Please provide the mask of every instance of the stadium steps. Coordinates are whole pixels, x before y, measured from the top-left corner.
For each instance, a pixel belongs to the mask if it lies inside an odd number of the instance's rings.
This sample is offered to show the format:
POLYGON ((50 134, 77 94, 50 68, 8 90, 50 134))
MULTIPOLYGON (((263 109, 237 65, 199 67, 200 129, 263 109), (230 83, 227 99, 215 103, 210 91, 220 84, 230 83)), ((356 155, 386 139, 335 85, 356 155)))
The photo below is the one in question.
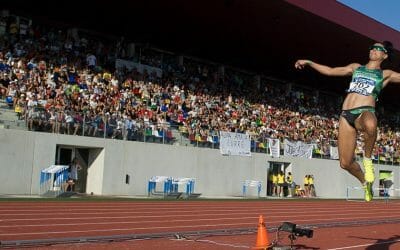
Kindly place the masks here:
POLYGON ((178 129, 174 128, 171 129, 173 137, 175 138, 174 145, 187 146, 193 146, 193 144, 191 144, 189 139, 181 135, 180 131, 178 129))
POLYGON ((12 108, 10 108, 4 99, 0 99, 0 128, 26 130, 27 128, 24 120, 19 120, 17 115, 12 108))

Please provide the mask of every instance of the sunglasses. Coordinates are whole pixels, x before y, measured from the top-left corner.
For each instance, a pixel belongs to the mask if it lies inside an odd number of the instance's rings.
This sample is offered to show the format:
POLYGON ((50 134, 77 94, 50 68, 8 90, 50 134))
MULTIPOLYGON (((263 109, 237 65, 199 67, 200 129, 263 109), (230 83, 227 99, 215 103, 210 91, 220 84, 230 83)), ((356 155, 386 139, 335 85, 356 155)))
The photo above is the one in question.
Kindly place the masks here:
POLYGON ((383 51, 381 52, 387 53, 387 50, 382 46, 376 45, 372 45, 374 46, 370 46, 369 49, 369 50, 373 50, 374 49, 378 51, 383 51))

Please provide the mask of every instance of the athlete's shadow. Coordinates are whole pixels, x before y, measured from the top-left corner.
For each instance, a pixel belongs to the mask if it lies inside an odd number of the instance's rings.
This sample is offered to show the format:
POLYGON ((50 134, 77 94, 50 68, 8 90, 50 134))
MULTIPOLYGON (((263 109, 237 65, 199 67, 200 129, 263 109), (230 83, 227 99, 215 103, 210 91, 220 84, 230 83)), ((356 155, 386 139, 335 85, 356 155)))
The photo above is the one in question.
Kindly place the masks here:
POLYGON ((375 240, 375 243, 372 243, 372 245, 366 247, 365 249, 368 250, 389 250, 390 245, 394 244, 395 243, 399 243, 400 245, 400 235, 395 235, 386 239, 367 238, 365 237, 349 236, 353 238, 354 238, 370 240, 375 240))

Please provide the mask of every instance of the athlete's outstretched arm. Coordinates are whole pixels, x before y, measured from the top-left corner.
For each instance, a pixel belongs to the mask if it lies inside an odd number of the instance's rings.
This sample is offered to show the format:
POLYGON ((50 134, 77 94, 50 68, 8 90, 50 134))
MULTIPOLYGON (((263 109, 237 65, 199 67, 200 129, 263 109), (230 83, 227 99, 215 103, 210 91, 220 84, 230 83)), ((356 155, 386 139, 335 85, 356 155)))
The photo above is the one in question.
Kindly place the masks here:
POLYGON ((313 62, 309 60, 297 60, 295 64, 295 68, 299 69, 303 69, 306 65, 312 68, 320 73, 324 75, 331 76, 347 76, 352 74, 356 68, 360 66, 360 64, 354 63, 341 67, 331 67, 313 62))
POLYGON ((393 82, 391 83, 400 83, 400 73, 390 70, 386 70, 384 71, 385 83, 393 82))

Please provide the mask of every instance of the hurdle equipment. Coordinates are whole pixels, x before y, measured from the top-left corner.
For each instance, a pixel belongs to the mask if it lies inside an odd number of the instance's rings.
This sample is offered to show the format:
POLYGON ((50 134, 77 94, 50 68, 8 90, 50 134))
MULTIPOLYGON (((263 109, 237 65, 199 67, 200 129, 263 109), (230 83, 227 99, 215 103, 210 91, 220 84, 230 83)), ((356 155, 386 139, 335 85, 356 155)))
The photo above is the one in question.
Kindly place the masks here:
POLYGON ((69 166, 67 165, 52 165, 47 168, 41 170, 40 176, 40 180, 39 195, 44 196, 51 196, 55 197, 61 195, 64 191, 62 190, 62 186, 66 181, 68 178, 68 170, 69 166))
POLYGON ((166 197, 169 192, 171 188, 172 182, 172 177, 166 176, 152 176, 148 182, 148 196, 161 196, 166 197), (162 184, 162 189, 157 190, 157 186, 159 188, 157 184, 162 184))
POLYGON ((159 176, 152 176, 148 182, 148 196, 161 196, 165 198, 197 198, 202 194, 194 193, 195 178, 181 177, 159 176), (162 184, 162 189, 158 188, 157 191, 157 183, 162 184))
POLYGON ((262 188, 262 184, 261 181, 253 180, 245 180, 243 183, 242 192, 244 198, 245 196, 246 198, 249 187, 253 187, 257 188, 257 193, 258 197, 260 197, 260 193, 262 188))
MULTIPOLYGON (((400 189, 398 188, 384 188, 380 187, 382 188, 372 188, 374 194, 373 199, 376 199, 388 201, 391 199, 399 199, 400 197, 400 189)), ((347 187, 346 188, 346 200, 349 201, 364 201, 364 194, 365 190, 364 187, 359 187, 349 186, 347 187)))
POLYGON ((171 193, 180 193, 180 196, 177 198, 181 198, 182 195, 184 198, 188 198, 189 197, 194 193, 194 189, 195 179, 193 178, 182 177, 172 178, 172 186, 171 193))

